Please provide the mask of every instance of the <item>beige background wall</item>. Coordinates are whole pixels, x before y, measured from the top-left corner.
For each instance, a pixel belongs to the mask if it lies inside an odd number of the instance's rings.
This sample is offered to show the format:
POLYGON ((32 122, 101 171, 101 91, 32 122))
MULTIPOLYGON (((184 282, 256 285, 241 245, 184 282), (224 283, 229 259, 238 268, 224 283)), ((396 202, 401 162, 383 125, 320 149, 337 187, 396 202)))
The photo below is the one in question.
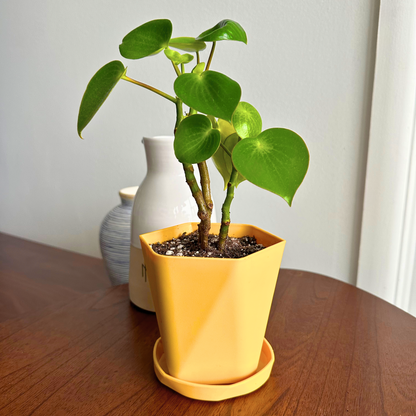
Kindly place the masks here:
MULTIPOLYGON (((248 35, 248 45, 222 42, 218 45, 212 68, 223 72, 240 82, 244 99, 254 105, 262 114, 264 127, 289 127, 305 138, 311 153, 310 170, 290 209, 279 197, 260 190, 246 182, 239 187, 232 211, 233 221, 254 223, 288 240, 283 266, 314 271, 355 284, 356 275, 374 65, 378 11, 378 0, 268 1, 256 2, 244 0, 239 2, 214 1, 172 2, 167 0, 141 1, 33 1, 13 0, 0 3, 0 201, 0 231, 90 255, 99 256, 98 233, 101 220, 110 209, 118 203, 118 189, 139 184, 146 174, 144 150, 140 141, 142 136, 170 134, 175 116, 172 104, 130 84, 121 82, 86 131, 83 142, 76 135, 76 121, 80 100, 88 81, 98 68, 113 59, 120 59, 129 66, 131 76, 172 93, 174 74, 163 55, 134 62, 121 59, 118 53, 118 45, 125 34, 146 21, 157 18, 170 18, 174 25, 174 36, 195 36, 224 18, 231 18, 241 23, 248 35)), ((223 200, 221 177, 212 169, 217 205, 223 200)))

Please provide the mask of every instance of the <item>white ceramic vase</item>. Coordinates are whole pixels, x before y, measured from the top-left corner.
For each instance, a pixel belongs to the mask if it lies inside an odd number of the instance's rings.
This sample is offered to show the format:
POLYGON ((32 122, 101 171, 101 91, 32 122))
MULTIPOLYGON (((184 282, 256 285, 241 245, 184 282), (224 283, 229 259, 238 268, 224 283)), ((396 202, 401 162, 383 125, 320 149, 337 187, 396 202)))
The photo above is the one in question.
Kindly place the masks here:
MULTIPOLYGON (((159 136, 151 138, 144 137, 143 141, 145 148, 147 164, 147 175, 139 187, 134 201, 132 213, 130 257, 129 290, 131 302, 143 309, 155 312, 147 277, 139 236, 142 234, 186 222, 199 221, 197 214, 197 206, 185 181, 185 176, 182 165, 175 157, 173 147, 173 136, 159 136)), ((215 205, 212 216, 212 222, 216 222, 215 205)))

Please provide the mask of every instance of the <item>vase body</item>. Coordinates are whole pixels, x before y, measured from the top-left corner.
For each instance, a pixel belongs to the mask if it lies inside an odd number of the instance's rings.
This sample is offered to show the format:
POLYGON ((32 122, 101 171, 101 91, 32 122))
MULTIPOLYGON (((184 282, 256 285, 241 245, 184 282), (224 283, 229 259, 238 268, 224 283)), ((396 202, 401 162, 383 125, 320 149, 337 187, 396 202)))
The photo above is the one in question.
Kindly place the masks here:
MULTIPOLYGON (((263 244, 266 248, 243 258, 235 259, 165 256, 156 253, 151 249, 151 244, 164 240, 176 238, 184 232, 188 233, 197 229, 197 223, 187 223, 146 234, 141 236, 150 284, 155 305, 158 324, 165 354, 166 363, 169 374, 177 379, 195 383, 217 385, 235 383, 250 377, 257 369, 263 344, 267 324, 274 292, 285 244, 284 240, 254 226, 231 223, 229 231, 230 237, 255 236, 259 244, 263 244)), ((218 233, 221 224, 212 224, 212 233, 218 233)))
POLYGON ((130 239, 130 234, 131 214, 135 195, 137 191, 138 186, 121 189, 119 193, 121 200, 121 204, 114 208, 107 214, 102 223, 100 229, 100 247, 104 262, 106 268, 112 285, 116 285, 128 283, 129 275, 130 239))
MULTIPOLYGON (((178 224, 191 221, 199 221, 197 214, 197 206, 186 183, 183 168, 174 155, 172 136, 158 136, 151 138, 144 137, 143 141, 145 149, 147 165, 147 175, 139 187, 134 201, 132 214, 129 286, 130 299, 136 306, 149 311, 155 311, 149 285, 139 236, 145 233, 178 224)), ((213 210, 212 221, 216 221, 215 212, 213 210)))

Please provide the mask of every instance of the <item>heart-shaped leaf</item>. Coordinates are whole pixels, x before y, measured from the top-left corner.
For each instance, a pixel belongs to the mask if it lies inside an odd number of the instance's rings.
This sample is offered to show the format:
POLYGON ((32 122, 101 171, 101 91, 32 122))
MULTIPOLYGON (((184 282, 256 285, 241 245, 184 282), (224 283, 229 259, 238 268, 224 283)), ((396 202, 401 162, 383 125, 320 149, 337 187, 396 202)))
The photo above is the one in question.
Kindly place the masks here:
POLYGON ((100 68, 90 81, 83 96, 81 103, 78 117, 77 130, 80 137, 82 138, 81 133, 88 124, 104 102, 114 87, 125 73, 126 69, 120 61, 113 61, 100 68))
POLYGON ((199 35, 196 39, 205 42, 210 41, 231 40, 245 42, 243 43, 247 44, 247 38, 246 34, 244 30, 240 24, 234 21, 227 19, 220 22, 212 28, 205 31, 199 35))
POLYGON ((180 53, 169 48, 165 48, 164 52, 168 59, 169 59, 177 65, 181 64, 185 64, 190 62, 192 61, 194 57, 192 55, 188 54, 180 54, 180 53))
POLYGON ((192 70, 191 72, 197 74, 202 74, 202 72, 203 72, 205 68, 205 63, 203 62, 201 62, 195 66, 192 70))
POLYGON ((120 44, 119 49, 122 56, 129 59, 138 59, 156 54, 166 48, 169 44, 172 32, 172 23, 167 19, 161 19, 148 22, 140 26, 129 33, 123 38, 122 44, 120 44))
POLYGON ((225 75, 214 71, 205 71, 201 74, 193 73, 180 75, 175 81, 174 88, 176 95, 188 106, 200 112, 230 121, 233 113, 239 102, 241 95, 241 89, 238 83, 225 75))
MULTIPOLYGON (((227 152, 221 147, 219 147, 215 154, 212 157, 214 164, 219 172, 222 176, 224 181, 224 189, 226 189, 230 180, 233 166, 231 158, 227 152)), ((221 142, 222 145, 225 146, 229 153, 231 154, 235 145, 236 145, 239 140, 239 136, 236 134, 235 130, 231 124, 223 120, 219 119, 217 124, 220 132, 221 142)), ((236 180, 232 185, 237 186, 246 179, 239 173, 236 180)))
POLYGON ((186 117, 180 124, 175 134, 174 147, 175 154, 178 160, 182 163, 186 163, 193 164, 202 162, 210 158, 216 151, 220 144, 220 134, 218 130, 212 129, 211 121, 206 116, 199 114, 186 117))
POLYGON ((195 40, 195 38, 189 37, 179 37, 177 38, 172 38, 169 42, 169 46, 172 48, 183 50, 187 52, 195 52, 204 50, 206 48, 206 44, 202 41, 195 40))
POLYGON ((309 161, 309 152, 302 138, 291 130, 280 128, 274 128, 263 131, 257 138, 248 138, 241 141, 235 146, 232 155, 232 160, 235 167, 246 179, 259 187, 270 191, 282 197, 291 206, 293 198, 298 188, 302 182, 308 169, 309 161))
POLYGON ((262 120, 260 115, 254 107, 248 103, 244 102, 240 102, 237 107, 232 117, 232 123, 236 131, 241 138, 249 138, 247 137, 255 138, 261 133, 262 129, 262 120))
MULTIPOLYGON (((229 136, 235 133, 236 133, 234 126, 229 122, 219 118, 217 122, 218 126, 219 131, 220 129, 221 138, 222 142, 229 136)), ((232 150, 233 149, 229 150, 232 151, 232 150)))

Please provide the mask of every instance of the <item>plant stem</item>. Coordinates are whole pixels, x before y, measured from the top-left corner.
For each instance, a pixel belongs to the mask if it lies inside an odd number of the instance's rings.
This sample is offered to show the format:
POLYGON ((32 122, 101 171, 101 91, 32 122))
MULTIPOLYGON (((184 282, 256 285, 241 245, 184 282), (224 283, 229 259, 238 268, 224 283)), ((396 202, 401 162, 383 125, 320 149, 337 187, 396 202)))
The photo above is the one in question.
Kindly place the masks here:
POLYGON ((225 246, 225 242, 227 238, 229 229, 230 221, 230 209, 231 203, 234 197, 234 193, 235 187, 233 184, 237 178, 239 172, 233 167, 229 183, 228 183, 226 199, 225 200, 222 207, 222 213, 221 226, 219 236, 219 240, 218 247, 220 251, 223 251, 225 246))
POLYGON ((175 71, 178 77, 179 75, 180 77, 181 73, 177 65, 172 61, 171 61, 175 71))
POLYGON ((213 205, 213 204, 211 196, 210 181, 209 173, 206 161, 202 161, 204 162, 198 163, 198 166, 200 174, 201 185, 204 198, 205 201, 207 206, 212 213, 213 205))
POLYGON ((216 44, 215 40, 212 45, 211 51, 209 57, 205 70, 205 71, 209 70, 213 57, 215 49, 216 44))
POLYGON ((200 55, 198 51, 196 51, 197 64, 201 63, 200 62, 200 55))
POLYGON ((228 155, 229 156, 231 157, 231 153, 230 152, 223 143, 220 143, 221 148, 225 151, 228 155))
POLYGON ((183 119, 184 118, 183 114, 183 110, 182 101, 179 99, 177 99, 176 104, 176 122, 174 132, 175 135, 176 133, 176 131, 179 125, 183 119))
POLYGON ((153 87, 128 77, 124 74, 121 78, 134 84, 138 85, 151 91, 171 101, 176 104, 177 100, 177 99, 153 87))
POLYGON ((200 189, 197 183, 196 179, 194 175, 194 170, 192 164, 183 164, 184 169, 185 173, 186 181, 198 206, 198 216, 202 222, 198 225, 199 239, 200 245, 202 250, 206 250, 208 246, 208 237, 210 229, 211 223, 211 212, 206 203, 203 194, 200 189))
MULTIPOLYGON (((202 250, 206 250, 208 246, 208 237, 211 226, 211 209, 208 207, 203 194, 198 185, 194 174, 194 170, 192 164, 183 164, 186 180, 186 181, 197 204, 198 208, 198 217, 202 220, 198 226, 199 240, 202 250)), ((175 127, 175 132, 184 117, 181 100, 177 99, 176 103, 177 117, 175 127)))

